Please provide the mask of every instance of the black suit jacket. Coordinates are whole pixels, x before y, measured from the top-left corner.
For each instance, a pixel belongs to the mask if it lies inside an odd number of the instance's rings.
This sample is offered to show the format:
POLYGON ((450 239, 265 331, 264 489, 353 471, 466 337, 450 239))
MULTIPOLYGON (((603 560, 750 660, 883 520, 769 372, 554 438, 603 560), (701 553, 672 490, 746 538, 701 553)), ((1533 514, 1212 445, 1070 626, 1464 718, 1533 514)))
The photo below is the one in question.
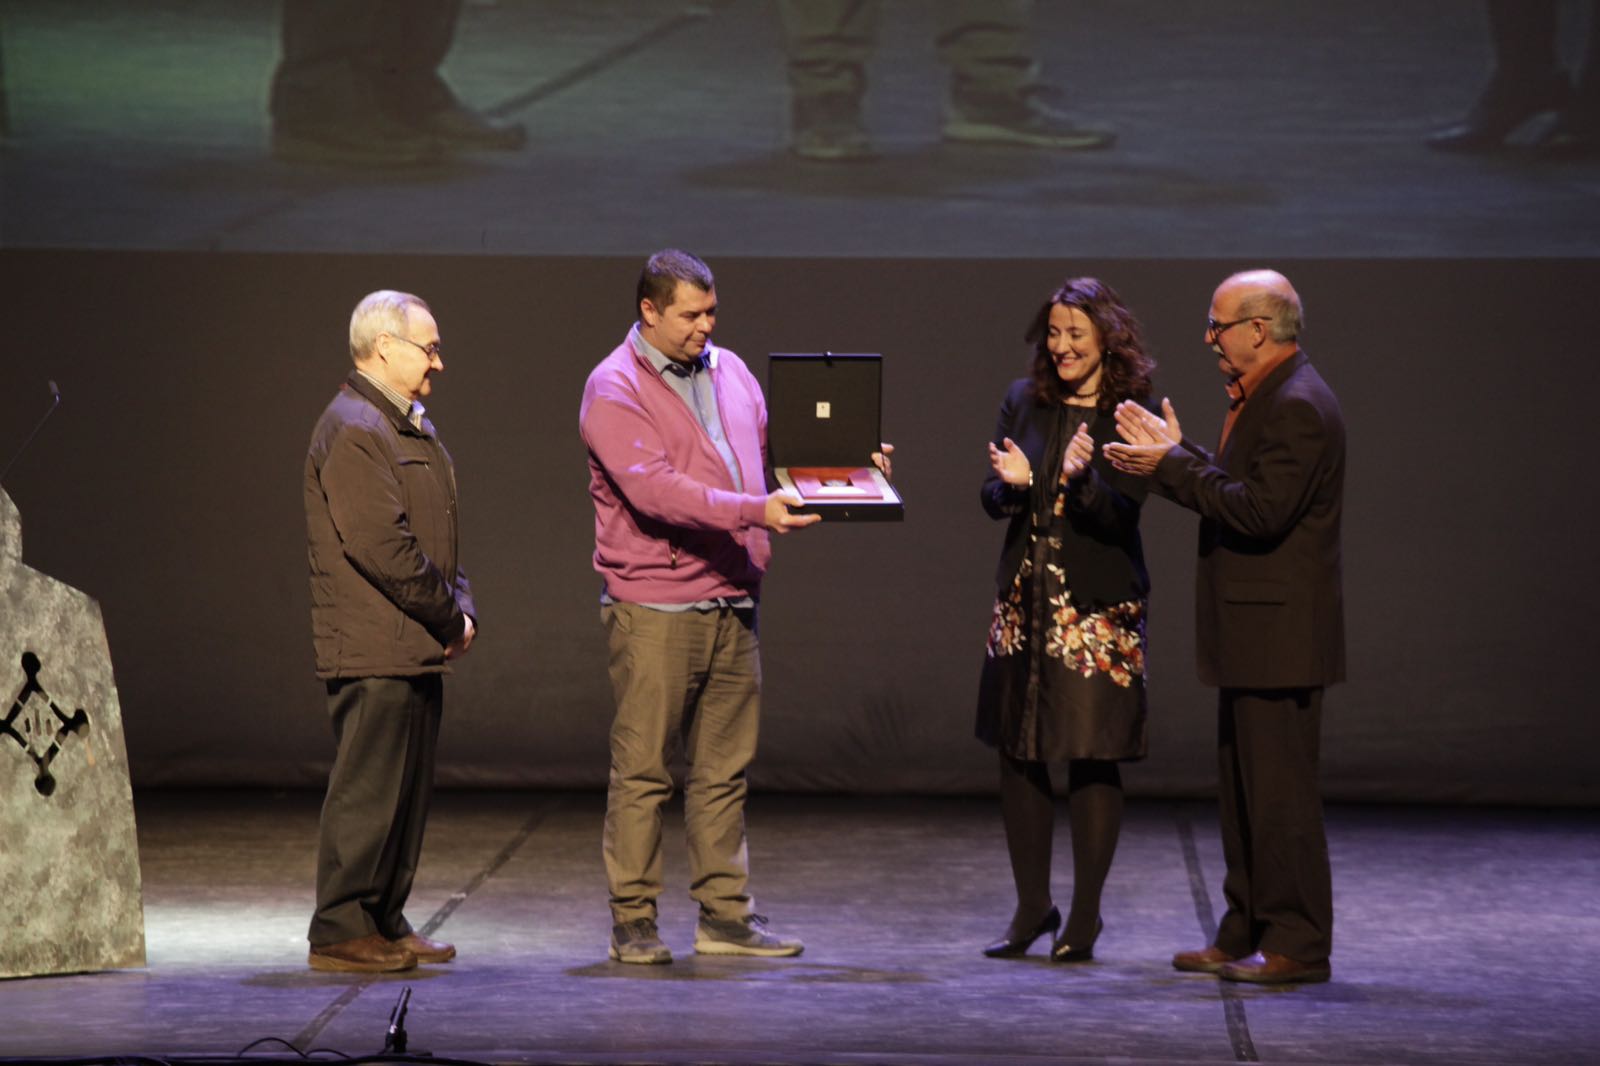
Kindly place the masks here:
POLYGON ((1344 423, 1338 400, 1301 350, 1273 369, 1244 404, 1221 452, 1214 458, 1187 440, 1170 450, 1153 474, 1156 490, 1201 515, 1196 596, 1198 670, 1202 681, 1218 687, 1268 689, 1324 686, 1345 679, 1340 532, 1346 444, 1344 423))
MULTIPOLYGON (((1069 485, 1067 516, 1073 535, 1064 538, 1060 557, 1074 604, 1092 609, 1145 597, 1150 590, 1138 528, 1140 509, 1149 487, 1146 479, 1121 474, 1101 454, 1101 444, 1118 439, 1113 416, 1096 410, 1088 426, 1096 447, 1091 465, 1069 485)), ((998 591, 1003 595, 1013 583, 1027 549, 1029 531, 1035 520, 1047 522, 1061 468, 1061 455, 1046 456, 1053 433, 1059 436, 1058 446, 1064 449, 1068 439, 1056 426, 1065 417, 1059 404, 1042 407, 1034 403, 1028 378, 1011 384, 1000 409, 994 440, 997 447, 1009 436, 1028 458, 1035 475, 1032 489, 1010 487, 991 470, 981 489, 982 504, 990 517, 1010 519, 996 575, 998 591)))

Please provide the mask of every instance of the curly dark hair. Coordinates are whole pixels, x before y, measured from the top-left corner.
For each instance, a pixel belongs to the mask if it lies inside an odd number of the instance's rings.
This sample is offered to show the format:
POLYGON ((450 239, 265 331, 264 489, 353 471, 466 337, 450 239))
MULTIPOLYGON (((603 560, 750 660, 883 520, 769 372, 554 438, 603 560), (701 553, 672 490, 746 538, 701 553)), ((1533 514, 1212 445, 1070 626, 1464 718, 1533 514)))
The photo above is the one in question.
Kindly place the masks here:
POLYGON ((1155 361, 1146 353, 1139 323, 1114 290, 1098 279, 1090 277, 1069 278, 1048 297, 1035 316, 1024 338, 1036 348, 1031 364, 1032 392, 1036 403, 1043 407, 1062 403, 1066 396, 1048 345, 1048 322, 1052 307, 1059 305, 1077 308, 1089 317, 1099 332, 1102 348, 1102 373, 1096 407, 1106 413, 1124 399, 1147 400, 1151 392, 1155 361))

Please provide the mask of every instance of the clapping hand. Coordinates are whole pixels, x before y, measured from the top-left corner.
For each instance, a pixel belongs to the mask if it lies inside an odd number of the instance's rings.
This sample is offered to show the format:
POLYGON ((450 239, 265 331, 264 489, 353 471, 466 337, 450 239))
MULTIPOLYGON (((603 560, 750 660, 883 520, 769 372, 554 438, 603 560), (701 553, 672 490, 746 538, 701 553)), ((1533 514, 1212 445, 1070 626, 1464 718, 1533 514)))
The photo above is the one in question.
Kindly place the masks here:
POLYGON ((1003 450, 991 441, 988 446, 991 465, 997 476, 1008 485, 1020 488, 1030 485, 1032 476, 1031 465, 1027 457, 1010 437, 1003 438, 1003 450))
POLYGON ((1124 401, 1118 404, 1115 415, 1118 432, 1125 443, 1111 442, 1103 446, 1103 453, 1115 468, 1123 472, 1140 476, 1149 476, 1173 445, 1181 441, 1182 434, 1176 413, 1169 400, 1162 400, 1163 419, 1134 401, 1124 401))
POLYGON ((1063 478, 1069 480, 1081 474, 1093 459, 1093 442, 1086 424, 1080 423, 1066 447, 1063 462, 1063 478))

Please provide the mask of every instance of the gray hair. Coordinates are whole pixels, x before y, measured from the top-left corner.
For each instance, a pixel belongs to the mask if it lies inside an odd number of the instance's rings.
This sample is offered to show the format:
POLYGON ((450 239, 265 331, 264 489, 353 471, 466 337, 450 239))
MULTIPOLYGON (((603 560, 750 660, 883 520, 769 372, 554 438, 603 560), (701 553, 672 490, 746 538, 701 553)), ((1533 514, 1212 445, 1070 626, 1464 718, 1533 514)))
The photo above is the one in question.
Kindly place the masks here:
POLYGON ((1271 339, 1278 342, 1296 341, 1304 325, 1304 310, 1300 298, 1286 277, 1276 271, 1258 270, 1239 273, 1229 278, 1227 282, 1248 286, 1249 290, 1240 299, 1236 315, 1243 317, 1260 317, 1269 320, 1268 334, 1271 339))
POLYGON ((425 301, 413 294, 390 290, 380 290, 368 294, 358 303, 351 316, 349 331, 350 355, 358 364, 373 353, 379 335, 384 332, 403 338, 408 324, 407 319, 410 307, 418 307, 431 314, 431 310, 425 301))

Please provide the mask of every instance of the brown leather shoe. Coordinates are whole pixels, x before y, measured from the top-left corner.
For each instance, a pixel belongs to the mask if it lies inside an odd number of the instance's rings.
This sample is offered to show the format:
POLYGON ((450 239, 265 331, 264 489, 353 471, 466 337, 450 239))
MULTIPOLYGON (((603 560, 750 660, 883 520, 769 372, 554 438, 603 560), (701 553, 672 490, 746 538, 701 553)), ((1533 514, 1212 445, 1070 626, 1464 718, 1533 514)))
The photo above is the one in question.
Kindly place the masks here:
POLYGON ((1326 960, 1318 963, 1304 963, 1273 952, 1260 951, 1246 958, 1225 964, 1216 972, 1223 980, 1264 984, 1310 983, 1328 981, 1331 975, 1331 968, 1326 960))
POLYGON ((456 948, 450 944, 430 939, 412 930, 405 937, 389 942, 395 946, 409 950, 415 957, 417 962, 425 964, 448 962, 456 956, 456 948))
POLYGON ((1175 969, 1187 972, 1216 973, 1225 965, 1237 961, 1236 957, 1213 945, 1202 949, 1180 952, 1173 956, 1172 964, 1175 969))
POLYGON ((308 964, 315 970, 338 972, 391 972, 414 968, 417 963, 417 956, 410 950, 398 943, 392 943, 379 934, 373 933, 363 937, 327 945, 311 945, 308 957, 308 964))

